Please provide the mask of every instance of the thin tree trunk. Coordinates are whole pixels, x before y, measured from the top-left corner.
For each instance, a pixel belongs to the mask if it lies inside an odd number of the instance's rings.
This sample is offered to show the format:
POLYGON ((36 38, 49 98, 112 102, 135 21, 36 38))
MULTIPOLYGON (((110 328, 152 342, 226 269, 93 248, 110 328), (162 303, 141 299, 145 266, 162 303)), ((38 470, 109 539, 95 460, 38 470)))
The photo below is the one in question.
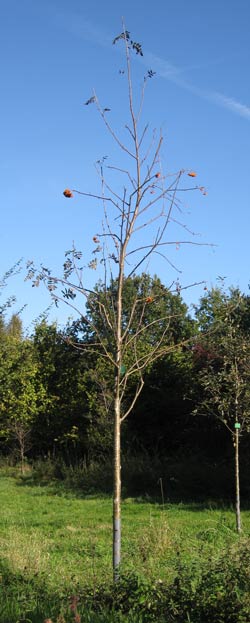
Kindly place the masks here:
POLYGON ((24 473, 24 452, 22 447, 20 452, 21 456, 21 472, 23 476, 24 473))
POLYGON ((235 433, 235 481, 236 503, 236 529, 239 534, 241 531, 241 524, 240 503, 240 491, 239 470, 239 430, 240 429, 236 428, 235 433))
POLYGON ((20 454, 21 466, 21 470, 22 476, 24 473, 24 469, 25 451, 25 446, 24 437, 20 431, 19 438, 20 454))
POLYGON ((119 569, 121 558, 121 451, 120 434, 121 430, 120 407, 120 401, 118 391, 115 399, 114 430, 114 467, 113 512, 113 569, 114 581, 118 581, 119 577, 119 569))
POLYGON ((119 578, 119 570, 121 558, 121 406, 120 383, 120 379, 122 359, 122 295, 124 279, 124 261, 126 245, 121 245, 120 253, 118 282, 117 299, 117 316, 116 339, 116 366, 114 397, 114 471, 113 494, 113 578, 116 583, 119 578))

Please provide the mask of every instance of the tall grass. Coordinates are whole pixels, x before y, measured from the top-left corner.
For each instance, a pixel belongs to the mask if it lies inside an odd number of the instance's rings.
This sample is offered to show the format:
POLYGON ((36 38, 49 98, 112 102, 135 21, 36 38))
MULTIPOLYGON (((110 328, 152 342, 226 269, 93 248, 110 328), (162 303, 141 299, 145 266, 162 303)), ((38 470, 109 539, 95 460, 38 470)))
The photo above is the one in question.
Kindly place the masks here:
POLYGON ((239 537, 235 531, 233 509, 216 501, 174 504, 161 495, 161 488, 156 481, 156 502, 148 494, 138 497, 125 497, 123 501, 123 557, 121 581, 113 587, 111 573, 111 544, 112 502, 108 492, 98 495, 88 487, 97 472, 93 464, 90 472, 86 466, 78 467, 78 472, 66 467, 48 463, 22 475, 0 470, 0 559, 0 623, 42 623, 46 618, 54 623, 88 623, 125 622, 141 623, 148 621, 186 623, 250 623, 249 587, 250 581, 250 513, 243 510, 243 535, 239 537))

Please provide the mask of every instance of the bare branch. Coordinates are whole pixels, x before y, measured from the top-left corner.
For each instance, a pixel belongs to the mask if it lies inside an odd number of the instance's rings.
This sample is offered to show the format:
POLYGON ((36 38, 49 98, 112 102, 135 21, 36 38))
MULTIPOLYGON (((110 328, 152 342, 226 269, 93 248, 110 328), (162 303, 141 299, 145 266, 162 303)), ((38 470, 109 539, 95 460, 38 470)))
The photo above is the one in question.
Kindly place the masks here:
POLYGON ((99 103, 97 96, 94 93, 95 99, 95 103, 99 112, 99 113, 103 120, 109 132, 112 136, 115 141, 123 151, 127 153, 131 158, 135 159, 135 155, 122 143, 112 128, 109 122, 108 122, 105 114, 99 103))
POLYGON ((103 197, 100 195, 96 195, 88 192, 84 192, 74 189, 72 191, 80 195, 86 196, 92 198, 97 198, 95 199, 101 200, 105 199, 105 201, 108 201, 112 203, 115 207, 119 209, 119 206, 112 198, 108 197, 103 197))
POLYGON ((126 411, 124 415, 120 418, 120 422, 122 423, 132 411, 136 403, 143 388, 144 384, 143 376, 142 378, 141 376, 140 381, 135 390, 133 399, 129 407, 126 411))
MULTIPOLYGON (((114 166, 110 165, 108 165, 107 168, 109 169, 123 173, 127 175, 130 181, 132 186, 135 188, 135 181, 131 176, 130 172, 119 167, 114 166)), ((127 205, 129 205, 128 203, 127 205)))

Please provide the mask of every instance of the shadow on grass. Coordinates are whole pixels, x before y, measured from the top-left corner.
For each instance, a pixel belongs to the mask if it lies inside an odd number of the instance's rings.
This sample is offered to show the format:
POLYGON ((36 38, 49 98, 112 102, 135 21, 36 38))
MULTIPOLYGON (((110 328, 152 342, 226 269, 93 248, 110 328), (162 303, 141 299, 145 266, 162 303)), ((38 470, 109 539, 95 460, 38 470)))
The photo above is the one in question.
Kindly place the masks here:
POLYGON ((112 495, 112 492, 105 492, 97 487, 93 490, 83 490, 75 485, 66 482, 53 480, 53 481, 40 480, 36 478, 19 476, 15 483, 17 487, 26 487, 34 489, 33 494, 34 496, 41 497, 41 495, 62 497, 70 499, 94 499, 110 499, 112 495))
MULTIPOLYGON (((92 588, 82 591, 77 584, 73 593, 60 590, 56 591, 48 588, 46 581, 46 576, 30 575, 12 571, 6 562, 0 558, 0 623, 48 623, 74 623, 79 620, 79 623, 115 623, 125 621, 119 612, 114 612, 108 605, 103 608, 103 612, 94 609, 94 592, 92 588)), ((137 623, 137 617, 129 618, 125 622, 137 623)))
MULTIPOLYGON (((201 466, 200 462, 189 458, 180 463, 168 461, 162 462, 157 459, 151 461, 147 458, 140 460, 135 457, 125 457, 122 468, 122 494, 123 500, 129 498, 139 503, 156 503, 164 509, 169 504, 176 504, 186 510, 221 509, 232 508, 232 500, 234 500, 234 480, 232 474, 224 464, 211 467, 208 463, 201 466)), ((42 488, 49 495, 85 499, 108 498, 112 496, 113 469, 111 460, 101 463, 84 464, 77 466, 68 466, 61 461, 53 461, 37 461, 31 469, 22 475, 18 472, 16 481, 19 486, 39 487, 41 495, 42 488)), ((250 493, 242 478, 242 509, 249 509, 250 493)))
POLYGON ((0 589, 0 601, 1 605, 0 614, 0 623, 35 623, 42 623, 46 618, 53 617, 53 615, 58 615, 61 607, 61 601, 60 597, 49 591, 46 585, 46 578, 34 575, 33 577, 11 570, 6 561, 0 559, 0 572, 1 576, 0 589))
MULTIPOLYGON (((207 499, 195 500, 191 499, 187 500, 176 497, 169 499, 163 503, 161 498, 157 495, 153 496, 146 493, 145 495, 136 495, 134 496, 122 495, 122 504, 143 504, 141 505, 151 504, 158 507, 159 511, 164 513, 170 510, 174 507, 177 512, 199 512, 211 510, 234 511, 234 506, 231 499, 207 499)), ((19 476, 16 480, 16 487, 27 487, 33 489, 32 495, 39 497, 42 495, 60 497, 68 499, 97 500, 111 500, 113 491, 105 492, 97 486, 92 492, 88 488, 86 491, 79 489, 76 485, 61 481, 55 481, 51 482, 43 480, 41 481, 31 476, 19 476)), ((249 504, 243 501, 242 506, 242 510, 248 510, 249 504)))

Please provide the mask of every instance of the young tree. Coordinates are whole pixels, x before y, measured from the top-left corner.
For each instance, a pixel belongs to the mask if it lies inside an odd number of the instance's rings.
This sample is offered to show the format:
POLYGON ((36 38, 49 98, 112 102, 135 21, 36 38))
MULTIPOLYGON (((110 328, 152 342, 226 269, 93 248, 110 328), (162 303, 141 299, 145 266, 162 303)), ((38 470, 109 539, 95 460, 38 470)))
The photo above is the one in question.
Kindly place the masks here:
POLYGON ((201 302, 201 306, 197 313, 201 329, 205 330, 205 334, 196 345, 194 355, 199 370, 198 375, 198 386, 201 399, 194 412, 200 414, 211 414, 228 429, 231 435, 234 449, 235 473, 235 493, 236 527, 237 531, 241 532, 240 495, 239 447, 241 436, 250 430, 250 357, 249 326, 246 322, 249 303, 247 297, 242 296, 238 290, 232 290, 229 294, 214 288, 201 302))
POLYGON ((176 343, 169 339, 169 327, 174 321, 178 322, 178 311, 165 307, 165 314, 159 313, 163 299, 171 291, 178 296, 183 288, 178 280, 168 279, 168 285, 163 289, 153 287, 151 280, 143 278, 139 288, 134 288, 132 281, 130 299, 125 305, 125 289, 129 279, 138 279, 141 268, 148 270, 150 260, 156 255, 175 270, 177 270, 166 250, 188 244, 202 244, 194 241, 185 223, 180 222, 182 195, 193 188, 206 195, 205 188, 186 184, 187 176, 192 180, 197 174, 193 171, 179 171, 174 174, 165 175, 162 169, 160 155, 163 138, 161 134, 148 137, 150 126, 142 124, 142 111, 146 85, 155 75, 150 68, 146 73, 138 100, 134 96, 134 88, 132 78, 132 55, 143 57, 142 45, 131 38, 130 34, 125 28, 114 40, 113 44, 124 44, 126 70, 120 70, 120 78, 126 77, 129 120, 125 123, 126 134, 116 132, 109 121, 110 109, 102 106, 95 92, 85 102, 86 106, 94 104, 108 132, 120 150, 121 163, 108 163, 106 155, 98 161, 96 167, 100 182, 100 192, 91 193, 67 189, 63 193, 66 198, 73 199, 74 193, 102 203, 103 211, 99 230, 93 237, 94 248, 92 258, 87 265, 92 270, 99 269, 99 286, 91 290, 86 272, 83 267, 84 257, 74 246, 65 254, 64 273, 62 277, 54 276, 49 269, 42 267, 38 272, 31 261, 28 266, 28 276, 36 287, 42 281, 46 284, 56 303, 63 300, 78 313, 89 328, 89 340, 84 342, 83 349, 93 348, 114 371, 112 394, 112 406, 114 429, 114 483, 113 506, 113 559, 114 579, 118 578, 119 572, 121 545, 121 426, 132 411, 143 387, 145 372, 157 359, 176 348, 176 343), (176 237, 174 233, 176 225, 182 227, 185 235, 176 237), (127 401, 127 389, 133 378, 134 390, 127 401), (154 312, 151 317, 148 310, 152 308, 154 312), (168 233, 169 225, 172 233, 168 233))
POLYGON ((32 426, 44 399, 44 390, 37 380, 37 365, 33 345, 31 341, 21 337, 21 324, 14 315, 5 329, 5 334, 1 335, 0 346, 0 437, 5 443, 12 445, 17 443, 21 464, 21 468, 23 472, 26 453, 30 446, 30 442, 32 426))
MULTIPOLYGON (((143 420, 139 415, 137 421, 138 433, 141 428, 138 440, 138 447, 143 447, 145 433, 147 427, 151 441, 160 435, 156 428, 152 429, 152 405, 156 397, 157 389, 154 383, 154 393, 151 397, 150 378, 158 377, 159 387, 165 385, 165 403, 169 402, 173 379, 166 381, 166 376, 171 376, 170 367, 175 369, 176 377, 178 366, 180 378, 178 394, 180 399, 180 388, 183 384, 183 367, 181 363, 186 356, 180 344, 192 336, 195 329, 195 322, 188 316, 188 309, 182 300, 181 296, 170 292, 156 276, 152 277, 144 273, 139 276, 125 278, 123 292, 123 322, 126 327, 131 311, 131 300, 138 299, 144 301, 149 290, 155 304, 148 304, 145 310, 144 322, 148 327, 147 333, 143 332, 137 343, 137 354, 142 354, 151 348, 152 344, 156 343, 162 333, 161 319, 169 319, 168 330, 164 338, 164 355, 155 362, 151 362, 145 371, 143 388, 138 405, 134 404, 133 413, 133 418, 129 418, 126 428, 125 439, 129 429, 133 430, 133 422, 136 418, 136 413, 144 412, 143 420), (175 349, 166 356, 167 346, 172 348, 175 344, 175 349)), ((89 368, 88 378, 93 380, 88 389, 88 405, 91 424, 88 428, 88 442, 94 446, 95 454, 99 444, 99 456, 107 454, 107 447, 111 453, 112 445, 110 437, 111 431, 113 395, 113 366, 97 354, 92 352, 92 356, 88 358, 87 364, 89 368)), ((75 337, 78 341, 78 348, 82 351, 86 341, 95 340, 92 327, 83 319, 73 322, 70 337, 72 341, 74 331, 75 337)), ((103 340, 107 339, 95 301, 90 294, 86 307, 89 313, 89 321, 98 328, 103 340)), ((130 404, 136 388, 136 375, 131 375, 126 388, 123 401, 123 410, 130 404)), ((96 287, 104 304, 106 295, 110 300, 110 305, 115 298, 116 281, 105 292, 99 283, 96 287)), ((136 332, 141 312, 139 303, 130 328, 130 335, 136 332)), ((131 357, 129 349, 124 358, 124 366, 128 368, 131 357)), ((166 408, 161 406, 162 414, 157 416, 166 419, 166 408)), ((111 331, 108 338, 109 348, 114 341, 111 331)), ((171 427, 169 414, 169 421, 167 425, 171 427)), ((154 412, 154 425, 156 415, 154 412)))

